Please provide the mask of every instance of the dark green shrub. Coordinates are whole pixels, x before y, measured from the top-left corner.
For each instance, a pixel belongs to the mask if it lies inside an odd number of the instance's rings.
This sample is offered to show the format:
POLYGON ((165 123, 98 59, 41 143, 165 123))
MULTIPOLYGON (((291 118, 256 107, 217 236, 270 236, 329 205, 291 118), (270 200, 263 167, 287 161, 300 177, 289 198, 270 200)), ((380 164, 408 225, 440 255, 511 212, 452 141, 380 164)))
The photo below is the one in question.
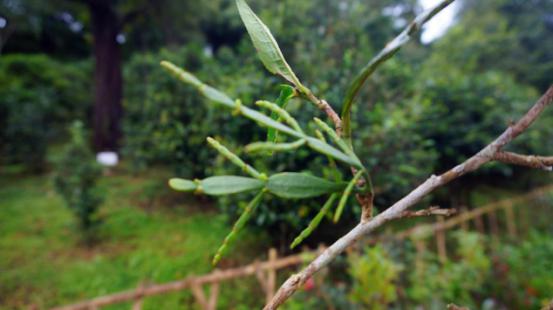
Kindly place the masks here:
POLYGON ((63 64, 44 55, 3 55, 0 59, 0 124, 0 161, 4 163, 22 163, 32 170, 37 171, 43 169, 47 143, 64 130, 66 124, 73 119, 83 117, 90 106, 90 92, 87 73, 90 72, 88 63, 79 63, 63 64))
POLYGON ((75 214, 80 228, 85 234, 85 238, 88 239, 92 236, 93 229, 99 222, 97 215, 98 208, 103 200, 96 187, 97 181, 101 174, 101 167, 96 163, 95 158, 88 145, 82 122, 77 121, 70 127, 71 135, 71 140, 56 163, 56 175, 54 181, 55 187, 57 191, 63 198, 67 207, 75 214))

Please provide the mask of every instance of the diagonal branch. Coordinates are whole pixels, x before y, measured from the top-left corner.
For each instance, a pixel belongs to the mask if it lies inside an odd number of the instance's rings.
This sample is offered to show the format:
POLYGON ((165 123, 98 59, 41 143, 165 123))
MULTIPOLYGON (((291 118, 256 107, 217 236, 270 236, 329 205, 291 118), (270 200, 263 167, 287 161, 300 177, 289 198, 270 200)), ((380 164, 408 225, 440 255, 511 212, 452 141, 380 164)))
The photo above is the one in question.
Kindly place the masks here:
POLYGON ((400 218, 404 211, 422 200, 426 196, 436 189, 468 173, 476 170, 483 165, 494 160, 497 153, 506 145, 526 130, 553 100, 553 84, 547 91, 519 121, 505 130, 501 135, 479 152, 464 162, 439 176, 433 175, 406 196, 378 215, 370 220, 359 224, 328 248, 299 273, 291 276, 280 288, 274 297, 264 308, 266 310, 275 309, 283 303, 308 279, 328 264, 348 247, 365 235, 389 221, 400 218))
POLYGON ((505 163, 510 164, 523 166, 532 168, 541 169, 548 171, 553 171, 553 156, 546 157, 542 156, 528 155, 522 155, 510 152, 497 152, 494 156, 494 160, 505 163))

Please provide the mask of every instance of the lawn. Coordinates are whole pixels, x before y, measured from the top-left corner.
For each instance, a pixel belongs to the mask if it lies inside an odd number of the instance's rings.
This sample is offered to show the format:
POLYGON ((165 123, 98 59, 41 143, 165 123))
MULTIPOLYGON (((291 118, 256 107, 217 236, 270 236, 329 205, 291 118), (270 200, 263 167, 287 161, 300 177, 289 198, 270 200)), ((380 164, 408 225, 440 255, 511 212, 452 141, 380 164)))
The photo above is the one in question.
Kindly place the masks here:
MULTIPOLYGON (((153 283, 175 280, 194 274, 208 273, 212 270, 210 263, 213 254, 230 228, 228 221, 211 207, 208 201, 199 202, 194 200, 175 202, 175 195, 167 191, 162 183, 165 178, 163 173, 151 173, 139 177, 120 172, 103 178, 100 185, 107 197, 101 211, 103 222, 98 232, 99 240, 93 247, 83 243, 77 230, 72 215, 54 191, 48 175, 25 177, 18 174, 3 172, 0 176, 0 309, 26 308, 31 304, 43 308, 64 304, 136 287, 142 282, 153 283), (152 199, 158 191, 173 197, 164 200, 152 199)), ((257 234, 243 234, 241 239, 222 266, 239 265, 250 262, 266 250, 262 246, 262 237, 250 237, 257 234)), ((246 279, 240 286, 230 283, 222 288, 219 304, 229 308, 248 308, 254 305, 248 295, 255 282, 246 279)), ((181 292, 146 299, 144 309, 175 308, 195 308, 190 292, 181 292)), ((107 309, 127 309, 130 305, 118 305, 107 309)))

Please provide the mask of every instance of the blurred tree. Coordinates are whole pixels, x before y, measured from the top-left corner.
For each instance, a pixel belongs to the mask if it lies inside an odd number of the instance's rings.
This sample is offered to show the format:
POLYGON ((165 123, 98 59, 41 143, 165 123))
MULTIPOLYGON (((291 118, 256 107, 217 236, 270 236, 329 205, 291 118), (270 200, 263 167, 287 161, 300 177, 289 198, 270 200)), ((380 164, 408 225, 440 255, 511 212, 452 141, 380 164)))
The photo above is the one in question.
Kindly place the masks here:
POLYGON ((517 81, 535 86, 538 90, 543 91, 549 87, 553 73, 553 17, 553 0, 534 0, 530 1, 512 0, 481 1, 475 0, 464 0, 461 9, 459 22, 446 36, 443 41, 439 43, 440 49, 446 49, 451 62, 462 64, 469 70, 481 72, 492 69, 510 72, 516 77, 517 81))
POLYGON ((146 37, 156 37, 154 24, 162 24, 163 35, 155 40, 149 40, 151 44, 159 46, 164 40, 176 44, 194 36, 199 30, 200 17, 208 13, 208 9, 193 9, 199 6, 210 6, 194 1, 165 0, 161 1, 143 0, 122 0, 118 1, 104 0, 56 0, 47 2, 34 0, 0 0, 1 18, 5 24, 0 33, 0 48, 5 45, 9 37, 23 37, 27 36, 27 40, 9 40, 15 42, 12 51, 24 52, 45 50, 44 46, 55 42, 52 52, 60 52, 65 55, 63 48, 72 45, 75 33, 79 33, 78 47, 87 36, 89 29, 92 39, 92 50, 95 60, 95 80, 94 95, 95 99, 93 119, 95 148, 99 150, 117 150, 121 132, 123 83, 122 76, 122 44, 126 42, 125 29, 130 32, 137 41, 142 40, 135 34, 139 33, 146 37), (55 43, 58 28, 62 28, 60 43, 55 43), (181 32, 175 29, 187 29, 181 32), (135 22, 140 27, 134 27, 135 22))

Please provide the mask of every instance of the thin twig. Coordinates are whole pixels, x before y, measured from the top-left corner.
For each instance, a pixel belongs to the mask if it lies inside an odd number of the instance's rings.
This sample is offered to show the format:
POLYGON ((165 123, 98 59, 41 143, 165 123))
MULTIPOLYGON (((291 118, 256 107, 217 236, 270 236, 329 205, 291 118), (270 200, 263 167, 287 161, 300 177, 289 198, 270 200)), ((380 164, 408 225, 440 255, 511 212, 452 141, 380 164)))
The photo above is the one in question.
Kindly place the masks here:
POLYGON ((402 212, 400 215, 401 218, 409 218, 414 217, 431 216, 437 215, 444 216, 449 216, 453 215, 457 213, 457 209, 445 209, 434 206, 429 208, 415 211, 411 211, 407 210, 402 212))
POLYGON ((548 171, 553 171, 553 156, 546 157, 542 156, 528 155, 522 155, 510 152, 497 152, 494 156, 494 160, 505 163, 510 164, 523 166, 532 168, 541 169, 548 171))
POLYGON ((348 247, 365 235, 387 222, 401 217, 403 212, 417 203, 436 189, 468 173, 476 170, 483 165, 493 160, 495 155, 503 147, 525 131, 538 117, 553 100, 553 84, 546 92, 518 122, 508 128, 495 140, 469 159, 439 176, 433 175, 406 196, 378 215, 370 220, 359 224, 328 248, 299 273, 291 276, 280 288, 272 300, 263 309, 275 309, 283 303, 309 278, 315 273, 328 264, 348 247))
POLYGON ((335 111, 332 107, 326 100, 318 98, 311 92, 304 94, 306 98, 314 104, 327 115, 327 116, 333 123, 337 133, 340 137, 342 134, 342 122, 339 115, 335 111))

